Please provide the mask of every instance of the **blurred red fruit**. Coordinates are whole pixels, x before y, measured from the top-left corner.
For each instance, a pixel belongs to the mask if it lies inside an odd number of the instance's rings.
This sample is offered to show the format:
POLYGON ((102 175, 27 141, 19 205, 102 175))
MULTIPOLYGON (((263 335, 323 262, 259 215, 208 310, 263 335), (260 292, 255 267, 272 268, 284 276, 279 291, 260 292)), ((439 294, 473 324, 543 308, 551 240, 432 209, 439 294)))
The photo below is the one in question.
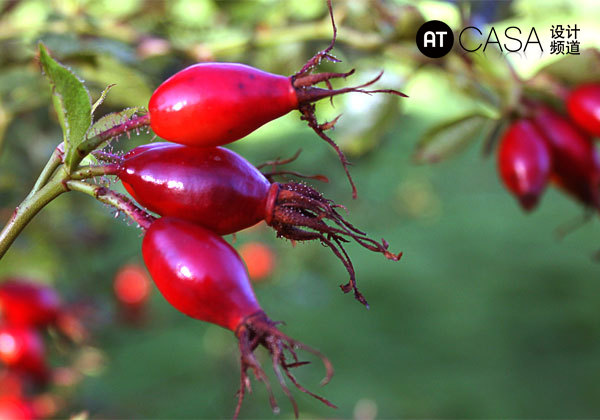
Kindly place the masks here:
POLYGON ((29 420, 35 418, 34 411, 30 403, 20 397, 10 396, 5 397, 0 397, 0 420, 29 420))
POLYGON ((567 99, 567 107, 569 115, 573 121, 590 134, 594 136, 600 136, 600 84, 585 84, 579 86, 570 93, 567 99))
POLYGON ((0 311, 3 319, 13 325, 32 326, 45 326, 54 323, 60 311, 61 302, 59 296, 55 290, 49 286, 25 280, 17 279, 12 279, 0 283, 0 311))
POLYGON ((39 382, 45 382, 48 378, 49 373, 45 361, 45 350, 44 343, 41 336, 33 329, 25 327, 3 324, 0 328, 0 362, 4 363, 9 368, 29 374, 39 382))
POLYGON ((500 175, 507 189, 515 195, 524 209, 530 212, 537 204, 539 199, 547 184, 551 169, 551 153, 545 139, 530 120, 520 120, 513 123, 504 134, 499 145, 498 158, 498 166, 500 175))
POLYGON ((7 396, 21 396, 23 393, 24 385, 22 376, 16 372, 12 370, 7 369, 0 372, 0 397, 7 396))
POLYGON ((267 246, 258 242, 250 242, 240 246, 238 251, 246 265, 250 279, 254 281, 260 281, 269 276, 273 271, 276 258, 274 252, 267 246))
POLYGON ((118 301, 126 305, 139 306, 143 305, 148 299, 151 292, 151 281, 147 272, 144 268, 136 264, 129 264, 122 267, 115 276, 114 281, 114 290, 118 301))
POLYGON ((548 141, 552 154, 552 181, 588 207, 600 208, 600 160, 594 145, 590 139, 584 135, 567 119, 555 111, 547 107, 541 107, 536 110, 534 121, 538 129, 548 141))

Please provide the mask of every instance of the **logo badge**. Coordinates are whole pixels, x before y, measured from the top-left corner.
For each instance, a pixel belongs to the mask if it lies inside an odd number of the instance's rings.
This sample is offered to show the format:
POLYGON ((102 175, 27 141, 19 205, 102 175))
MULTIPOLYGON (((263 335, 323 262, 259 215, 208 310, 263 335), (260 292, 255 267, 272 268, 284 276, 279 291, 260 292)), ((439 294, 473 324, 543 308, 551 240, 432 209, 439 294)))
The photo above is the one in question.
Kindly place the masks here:
POLYGON ((449 53, 453 46, 454 40, 454 36, 450 27, 444 22, 436 20, 431 20, 422 25, 417 32, 416 39, 417 46, 421 53, 430 58, 440 58, 449 53))

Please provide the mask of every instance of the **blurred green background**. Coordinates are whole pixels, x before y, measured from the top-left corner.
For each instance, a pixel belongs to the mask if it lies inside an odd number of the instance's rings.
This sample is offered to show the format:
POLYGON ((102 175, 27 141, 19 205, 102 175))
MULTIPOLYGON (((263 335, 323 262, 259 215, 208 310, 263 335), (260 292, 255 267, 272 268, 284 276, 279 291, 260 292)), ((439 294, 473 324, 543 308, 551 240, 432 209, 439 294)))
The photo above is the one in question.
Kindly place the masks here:
MULTIPOLYGON (((322 67, 335 72, 358 68, 348 84, 366 79, 380 69, 387 71, 379 86, 402 89, 410 98, 352 95, 316 107, 322 120, 344 113, 332 137, 348 152, 360 197, 354 201, 335 153, 300 121, 296 111, 230 146, 255 164, 304 150, 290 168, 307 173, 324 173, 332 182, 316 186, 329 197, 349 207, 348 219, 375 238, 385 237, 404 257, 396 264, 351 244, 347 247, 356 268, 359 286, 371 305, 370 311, 340 292, 338 285, 347 281, 345 270, 328 250, 315 243, 292 246, 264 225, 238 234, 234 246, 257 240, 269 244, 277 254, 275 274, 256 286, 257 296, 271 318, 285 321, 283 332, 328 354, 337 371, 332 382, 318 391, 340 407, 335 411, 294 390, 303 418, 381 418, 598 417, 600 406, 600 264, 591 257, 600 246, 600 227, 595 219, 558 241, 555 229, 580 217, 582 208, 551 188, 534 214, 525 215, 497 179, 494 157, 482 159, 483 130, 465 152, 436 165, 415 165, 413 158, 416 143, 429 128, 471 109, 488 109, 456 86, 448 70, 418 60, 413 35, 422 21, 437 18, 458 26, 460 15, 457 2, 364 1, 333 1, 340 34, 334 53, 344 62, 322 67)), ((35 44, 42 39, 57 59, 69 66, 84 80, 95 100, 107 84, 116 83, 100 113, 146 104, 154 88, 168 76, 190 64, 201 60, 240 61, 279 74, 293 74, 314 52, 326 46, 332 33, 323 0, 258 1, 6 0, 0 4, 0 220, 5 221, 27 193, 62 135, 50 104, 49 89, 35 61, 35 44)), ((124 263, 141 262, 141 232, 89 197, 72 192, 51 203, 27 228, 0 263, 0 276, 22 275, 55 285, 67 300, 92 299, 99 311, 89 346, 101 362, 70 395, 61 417, 86 410, 92 418, 219 418, 232 416, 239 379, 236 338, 228 331, 187 318, 170 307, 155 289, 145 325, 134 329, 117 321, 112 286, 113 275, 124 263)), ((481 27, 495 21, 515 22, 549 36, 549 24, 580 24, 583 34, 582 47, 592 47, 600 30, 598 2, 542 0, 462 3, 481 27)), ((273 418, 262 384, 254 382, 254 392, 245 399, 241 418, 273 418)), ((315 391, 323 371, 318 362, 297 370, 301 383, 315 391)), ((525 75, 557 58, 546 55, 514 63, 525 75)), ((115 148, 127 150, 152 138, 146 133, 117 141, 115 148)), ((275 389, 284 419, 294 415, 281 390, 275 389)))

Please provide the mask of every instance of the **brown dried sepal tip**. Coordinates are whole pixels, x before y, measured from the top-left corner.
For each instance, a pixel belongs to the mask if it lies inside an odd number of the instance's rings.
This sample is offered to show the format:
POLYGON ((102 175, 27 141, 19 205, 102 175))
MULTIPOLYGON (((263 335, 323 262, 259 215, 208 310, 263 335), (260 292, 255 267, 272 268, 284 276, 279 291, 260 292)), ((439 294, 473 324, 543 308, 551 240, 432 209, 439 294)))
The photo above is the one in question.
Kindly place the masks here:
POLYGON ((320 352, 302 343, 292 339, 281 332, 276 327, 277 323, 271 320, 261 311, 245 318, 235 331, 239 343, 241 366, 241 381, 238 393, 238 403, 235 410, 234 419, 238 417, 246 390, 251 393, 251 385, 248 370, 252 370, 256 379, 263 382, 267 389, 271 406, 275 413, 280 412, 269 381, 262 367, 254 354, 254 350, 259 346, 266 348, 270 355, 274 371, 280 385, 292 404, 296 419, 298 416, 298 407, 285 381, 284 375, 301 391, 317 399, 332 408, 338 408, 326 399, 311 392, 299 384, 297 380, 290 371, 290 369, 311 363, 307 361, 300 361, 296 352, 297 349, 302 349, 320 358, 326 369, 326 377, 321 381, 321 385, 326 385, 332 378, 334 371, 331 362, 320 352), (290 360, 286 357, 286 353, 290 356, 290 360))
POLYGON ((333 128, 341 115, 329 122, 319 123, 316 119, 314 102, 324 98, 330 98, 331 102, 334 96, 345 93, 356 92, 368 94, 379 93, 386 93, 406 97, 406 95, 396 90, 386 89, 366 90, 365 88, 374 84, 381 78, 383 71, 373 79, 361 85, 333 90, 331 80, 337 78, 345 78, 353 74, 355 70, 353 69, 345 73, 339 73, 329 72, 312 74, 323 60, 338 62, 342 61, 329 53, 334 47, 337 35, 337 29, 330 0, 328 5, 333 31, 332 39, 328 47, 314 55, 298 72, 290 77, 296 92, 299 104, 299 110, 302 115, 301 119, 307 122, 309 126, 320 137, 333 147, 339 157, 352 188, 353 199, 357 197, 356 188, 348 169, 349 162, 341 150, 333 140, 325 134, 325 131, 333 128), (319 83, 325 83, 327 90, 313 86, 319 83))
POLYGON ((266 167, 268 167, 272 170, 262 173, 270 182, 274 182, 274 177, 278 176, 282 177, 289 175, 300 178, 317 180, 328 184, 329 180, 325 175, 320 174, 310 175, 303 174, 295 171, 287 170, 280 170, 279 166, 288 164, 296 160, 303 150, 299 149, 292 157, 284 159, 278 158, 268 161, 256 166, 256 168, 260 170, 266 167))
POLYGON ((340 286, 345 293, 353 291, 356 299, 368 308, 368 304, 365 298, 357 289, 355 271, 351 260, 342 245, 351 239, 370 251, 381 253, 388 259, 397 261, 401 258, 402 253, 395 254, 389 251, 389 243, 384 239, 378 242, 366 236, 366 233, 358 229, 342 217, 335 209, 344 207, 334 203, 312 187, 304 184, 291 182, 284 184, 274 184, 267 207, 267 215, 266 222, 276 230, 278 237, 284 237, 293 241, 319 240, 322 244, 330 248, 335 255, 342 262, 350 276, 349 282, 340 286))

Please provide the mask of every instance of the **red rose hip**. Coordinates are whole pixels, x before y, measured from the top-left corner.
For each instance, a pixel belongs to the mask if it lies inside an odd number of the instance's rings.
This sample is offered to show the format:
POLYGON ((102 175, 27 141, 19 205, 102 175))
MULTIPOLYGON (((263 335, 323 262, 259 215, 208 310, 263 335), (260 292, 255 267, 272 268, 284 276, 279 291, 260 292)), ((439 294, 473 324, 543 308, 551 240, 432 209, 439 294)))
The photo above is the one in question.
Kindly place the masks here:
POLYGON ((264 124, 289 112, 298 106, 298 100, 289 78, 259 70, 246 65, 235 63, 201 63, 189 67, 175 74, 160 85, 150 99, 149 108, 151 127, 158 136, 177 143, 206 147, 222 145, 240 139, 264 124))
POLYGON ((15 396, 5 396, 0 398, 0 420, 32 420, 37 418, 33 405, 31 402, 21 397, 15 396))
POLYGON ((308 60, 301 70, 289 77, 269 73, 240 63, 221 63, 213 62, 196 64, 180 71, 161 84, 152 95, 148 107, 151 126, 155 133, 167 140, 182 144, 200 147, 220 146, 240 139, 270 121, 282 116, 295 109, 301 112, 303 120, 324 140, 336 150, 352 187, 353 197, 358 196, 347 167, 348 161, 333 140, 326 135, 325 131, 334 127, 337 118, 330 122, 318 123, 313 103, 319 100, 350 92, 373 93, 387 93, 402 96, 407 96, 393 89, 373 90, 363 89, 379 80, 381 74, 363 85, 338 89, 332 89, 330 79, 344 78, 354 73, 354 69, 346 73, 312 73, 323 60, 339 61, 329 53, 334 47, 337 32, 330 0, 328 4, 333 28, 333 38, 329 46, 308 60), (315 87, 318 83, 324 83, 328 89, 315 87))
POLYGON ((3 324, 0 327, 0 361, 10 368, 30 375, 36 380, 40 382, 45 382, 48 378, 49 373, 45 361, 45 347, 42 338, 36 330, 26 327, 3 324))
POLYGON ((507 189, 517 197, 524 210, 530 211, 537 205, 539 198, 546 186, 550 175, 551 167, 551 153, 545 139, 532 122, 528 120, 520 120, 511 124, 501 139, 498 152, 498 162, 499 174, 507 189))
POLYGON ((585 84, 579 86, 569 93, 566 104, 568 112, 571 119, 580 127, 593 136, 600 137, 600 84, 585 84))
MULTIPOLYGON (((318 352, 286 336, 275 327, 276 323, 270 320, 262 310, 256 298, 242 260, 231 246, 216 234, 198 225, 172 218, 162 218, 153 222, 145 233, 142 248, 143 257, 151 276, 164 297, 179 311, 191 317, 221 326, 234 332, 239 341, 241 356, 241 385, 235 417, 237 417, 245 391, 250 386, 247 370, 252 369, 258 379, 268 384, 268 380, 252 351, 260 344, 271 353, 274 369, 281 385, 292 402, 297 417, 298 409, 285 383, 282 372, 302 391, 317 398, 328 405, 333 406, 330 402, 311 393, 298 384, 288 369, 305 364, 298 361, 294 348, 302 348, 321 357, 327 368, 326 382, 334 373, 328 360, 318 352), (293 360, 287 362, 284 349, 292 354, 293 360)), ((271 393, 270 400, 275 411, 277 406, 271 393)))
POLYGON ((145 263, 156 285, 166 299, 178 310, 191 317, 216 324, 234 331, 243 319, 261 310, 247 276, 244 265, 233 248, 219 236, 203 227, 173 218, 161 218, 151 224, 144 237, 142 248, 145 263))
POLYGON ((578 130, 569 120, 550 108, 543 106, 537 109, 533 120, 539 130, 547 140, 552 154, 552 174, 551 179, 561 188, 588 207, 600 208, 600 159, 592 141, 578 130))
POLYGON ((242 157, 233 152, 223 148, 196 148, 166 143, 153 143, 135 148, 124 156, 117 174, 127 191, 142 205, 163 216, 174 216, 198 223, 221 235, 233 233, 253 225, 264 219, 266 215, 267 196, 271 184, 261 173, 242 157))
POLYGON ((54 289, 46 285, 29 281, 20 279, 12 279, 0 283, 0 313, 4 319, 14 325, 38 326, 39 327, 48 325, 54 323, 60 311, 61 303, 60 297, 54 289))
POLYGON ((350 275, 350 282, 342 286, 344 292, 354 291, 356 299, 366 305, 366 301, 356 288, 354 268, 342 245, 350 238, 369 250, 383 254, 387 259, 398 260, 400 255, 389 252, 387 241, 378 242, 371 239, 344 219, 336 210, 336 205, 309 186, 292 182, 285 184, 272 183, 245 159, 233 152, 223 148, 199 148, 167 143, 155 143, 145 146, 143 151, 137 153, 137 148, 126 154, 118 165, 116 173, 126 188, 139 203, 162 216, 170 216, 193 222, 221 235, 233 233, 264 220, 277 231, 277 235, 296 241, 317 240, 329 247, 342 262, 350 275))

